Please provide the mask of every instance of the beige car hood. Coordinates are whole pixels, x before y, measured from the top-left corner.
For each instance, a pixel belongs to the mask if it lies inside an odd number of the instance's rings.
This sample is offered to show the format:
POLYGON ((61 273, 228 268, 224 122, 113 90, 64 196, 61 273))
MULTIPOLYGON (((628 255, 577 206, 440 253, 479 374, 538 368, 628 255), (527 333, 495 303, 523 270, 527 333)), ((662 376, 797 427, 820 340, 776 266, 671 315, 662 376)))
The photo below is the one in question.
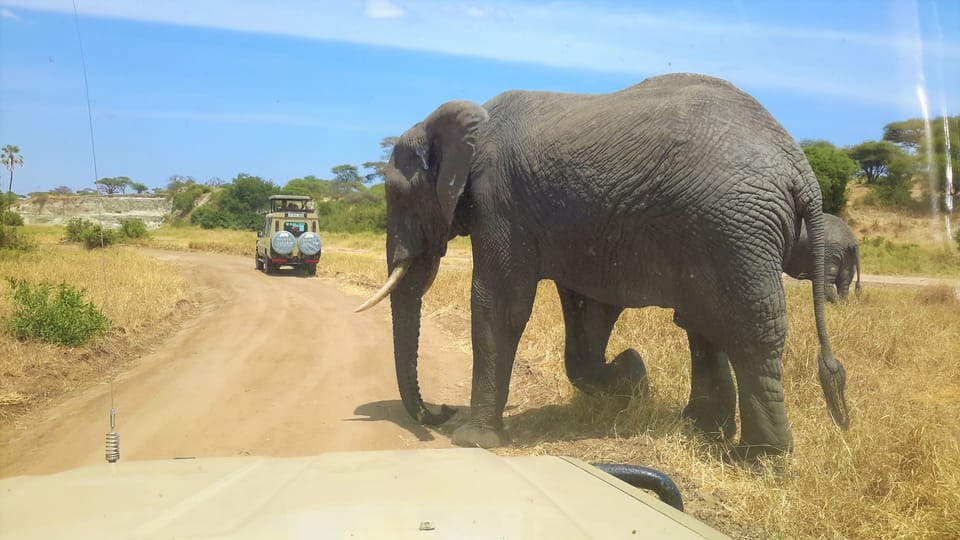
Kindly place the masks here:
POLYGON ((88 467, 49 476, 0 479, 0 538, 206 538, 333 538, 461 539, 520 538, 726 538, 722 535, 642 491, 577 460, 550 456, 502 457, 482 450, 451 449, 333 453, 301 458, 266 458, 248 457, 137 462, 125 462, 88 467))

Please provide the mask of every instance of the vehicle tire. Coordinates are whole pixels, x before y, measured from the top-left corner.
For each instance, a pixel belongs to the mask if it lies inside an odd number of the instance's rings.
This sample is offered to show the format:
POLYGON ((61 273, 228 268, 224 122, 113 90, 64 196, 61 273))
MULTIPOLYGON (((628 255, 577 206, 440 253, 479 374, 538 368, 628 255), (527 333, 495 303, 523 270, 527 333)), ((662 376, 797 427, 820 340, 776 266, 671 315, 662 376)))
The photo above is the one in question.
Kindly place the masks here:
POLYGON ((262 268, 261 262, 259 256, 255 255, 255 270, 261 270, 262 268))
POLYGON ((309 264, 305 265, 305 272, 307 276, 316 276, 317 274, 317 265, 315 264, 309 264))
POLYGON ((265 260, 263 264, 264 272, 268 275, 273 274, 276 269, 275 265, 274 265, 270 262, 266 260, 265 260))

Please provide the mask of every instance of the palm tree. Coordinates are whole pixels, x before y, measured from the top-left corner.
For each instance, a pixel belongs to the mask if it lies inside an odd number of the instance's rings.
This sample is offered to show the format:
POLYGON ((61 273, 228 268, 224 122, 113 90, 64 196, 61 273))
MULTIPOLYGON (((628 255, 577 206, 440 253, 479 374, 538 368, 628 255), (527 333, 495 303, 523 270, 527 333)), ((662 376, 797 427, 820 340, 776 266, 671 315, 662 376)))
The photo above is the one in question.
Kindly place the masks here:
POLYGON ((0 224, 3 223, 7 209, 12 202, 12 182, 14 169, 18 166, 22 166, 24 162, 18 146, 9 144, 2 148, 2 154, 0 154, 0 160, 3 164, 10 172, 10 176, 7 195, 3 213, 0 216, 0 224))
POLYGON ((3 164, 10 172, 10 177, 8 187, 8 194, 12 192, 12 187, 13 173, 15 168, 23 165, 24 161, 22 155, 20 155, 20 148, 16 145, 11 145, 9 144, 2 148, 2 160, 3 164))

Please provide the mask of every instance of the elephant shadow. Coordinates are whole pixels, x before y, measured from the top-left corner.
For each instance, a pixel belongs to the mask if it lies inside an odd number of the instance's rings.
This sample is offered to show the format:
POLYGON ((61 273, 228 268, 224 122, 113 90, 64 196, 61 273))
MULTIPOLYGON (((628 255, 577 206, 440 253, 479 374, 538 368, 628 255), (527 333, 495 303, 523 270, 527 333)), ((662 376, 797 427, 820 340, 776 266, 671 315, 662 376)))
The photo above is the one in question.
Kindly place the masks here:
POLYGON ((572 442, 585 439, 616 438, 626 438, 642 433, 655 437, 675 435, 679 425, 684 423, 681 419, 681 405, 650 400, 642 397, 606 396, 592 396, 577 392, 567 404, 547 404, 526 409, 513 414, 505 415, 504 421, 512 447, 533 447, 543 443, 572 442))
MULTIPOLYGON (((643 398, 599 397, 576 393, 570 402, 562 404, 543 404, 518 411, 516 406, 507 405, 504 423, 509 447, 533 447, 539 444, 614 437, 629 437, 641 432, 655 437, 675 435, 681 414, 682 405, 678 403, 651 402, 643 398)), ((420 441, 433 441, 439 436, 450 438, 455 430, 469 419, 470 410, 468 405, 453 406, 457 414, 440 426, 421 426, 407 414, 400 400, 383 400, 359 405, 353 413, 364 418, 345 419, 345 421, 387 421, 407 430, 420 441)), ((425 403, 430 410, 439 410, 439 404, 425 403)))
MULTIPOLYGON (((419 424, 408 415, 401 400, 382 400, 358 405, 354 411, 354 415, 362 418, 348 418, 342 420, 349 422, 390 422, 408 431, 420 441, 425 442, 435 440, 434 430, 448 437, 459 423, 454 421, 461 417, 466 418, 469 408, 465 406, 459 407, 454 407, 458 412, 451 421, 441 426, 426 426, 419 424)), ((424 402, 425 407, 435 411, 440 409, 440 405, 424 402)))

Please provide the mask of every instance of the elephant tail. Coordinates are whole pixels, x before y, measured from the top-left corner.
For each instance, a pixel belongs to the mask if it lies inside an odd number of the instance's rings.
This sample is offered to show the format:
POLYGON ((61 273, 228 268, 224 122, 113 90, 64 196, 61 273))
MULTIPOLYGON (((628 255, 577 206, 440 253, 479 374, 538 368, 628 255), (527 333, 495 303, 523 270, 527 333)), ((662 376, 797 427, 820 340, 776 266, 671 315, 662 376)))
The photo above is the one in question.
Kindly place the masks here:
POLYGON ((856 276, 855 293, 858 300, 860 299, 861 292, 860 273, 860 266, 859 245, 854 245, 854 252, 856 272, 856 276))
MULTIPOLYGON (((835 423, 843 429, 848 429, 850 422, 850 417, 844 395, 846 376, 842 363, 834 357, 826 328, 825 313, 825 270, 824 259, 825 255, 824 224, 821 199, 818 192, 800 205, 802 218, 805 223, 813 256, 813 300, 820 351, 818 357, 818 374, 828 409, 835 423)), ((818 185, 815 179, 813 185, 818 185)))

